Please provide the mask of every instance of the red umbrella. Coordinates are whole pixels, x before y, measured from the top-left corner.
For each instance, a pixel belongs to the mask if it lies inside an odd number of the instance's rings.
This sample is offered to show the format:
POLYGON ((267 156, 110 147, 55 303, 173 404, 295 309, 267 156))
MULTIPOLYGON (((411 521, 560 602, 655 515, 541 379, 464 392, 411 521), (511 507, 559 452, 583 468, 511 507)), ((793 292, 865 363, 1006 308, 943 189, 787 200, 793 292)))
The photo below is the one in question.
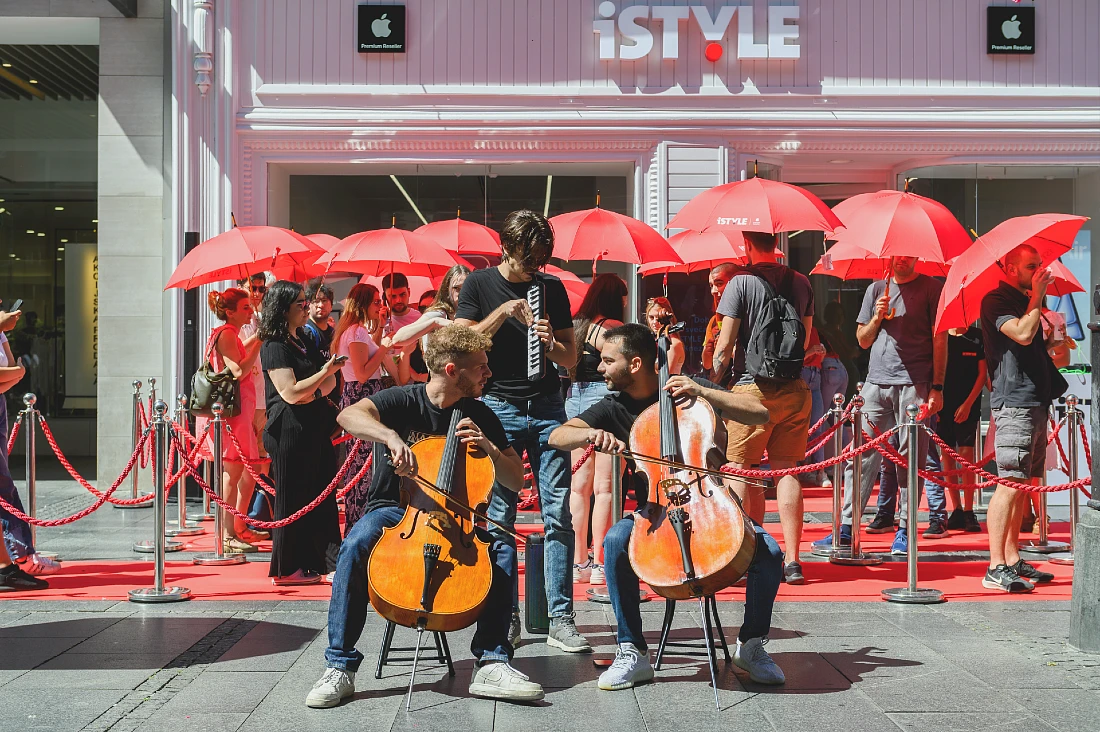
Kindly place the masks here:
MULTIPOLYGON (((410 302, 415 304, 424 293, 438 288, 442 280, 442 276, 432 277, 427 277, 418 275, 408 276, 410 295, 410 302)), ((361 283, 374 285, 381 293, 383 276, 363 275, 359 281, 361 283)))
POLYGON ((565 287, 570 304, 571 312, 575 314, 579 308, 587 292, 589 285, 583 281, 580 277, 573 273, 555 266, 547 264, 545 268, 546 273, 553 275, 559 278, 565 287))
POLYGON ((393 227, 356 233, 343 239, 338 244, 318 258, 316 265, 327 271, 339 271, 380 276, 400 271, 407 276, 420 275, 429 277, 442 276, 454 263, 467 264, 461 257, 445 249, 430 238, 417 233, 393 227))
POLYGON ((549 219, 554 231, 555 243, 553 256, 565 260, 593 260, 593 270, 596 261, 601 259, 636 264, 659 260, 680 261, 680 257, 665 238, 653 228, 636 219, 597 207, 592 209, 562 214, 549 219))
POLYGON ((447 250, 464 255, 501 255, 499 234, 492 229, 477 223, 456 218, 451 220, 438 221, 418 227, 414 232, 427 236, 447 250))
POLYGON ((753 178, 717 186, 697 195, 682 207, 667 227, 700 231, 719 231, 738 230, 771 233, 805 230, 833 231, 844 225, 828 206, 812 193, 797 186, 761 178, 753 178))
POLYGON ((325 274, 325 268, 316 265, 316 260, 326 251, 341 241, 336 237, 328 234, 312 234, 305 237, 319 246, 318 250, 309 253, 290 255, 289 260, 281 263, 270 269, 277 279, 302 282, 325 274))
POLYGON ((165 289, 174 288, 191 289, 201 285, 227 280, 237 280, 287 264, 293 264, 293 257, 307 255, 321 250, 320 246, 301 235, 289 230, 270 226, 246 226, 233 228, 201 243, 183 258, 170 277, 165 289))
POLYGON ((888 259, 894 256, 916 257, 927 262, 945 263, 967 250, 971 244, 971 238, 955 217, 945 206, 931 199, 904 191, 884 190, 874 193, 860 194, 845 200, 833 208, 834 213, 844 221, 844 227, 830 237, 839 242, 851 243, 869 251, 877 257, 888 259))
POLYGON ((1056 260, 1050 263, 1049 268, 1053 276, 1053 281, 1047 290, 1048 294, 1054 296, 1061 296, 1077 292, 1088 292, 1079 281, 1065 265, 1060 260, 1056 260))
MULTIPOLYGON (((843 280, 862 279, 882 279, 890 270, 890 257, 878 257, 871 252, 848 241, 844 240, 834 243, 820 259, 810 273, 837 277, 843 280)), ((948 264, 918 260, 915 266, 916 272, 935 276, 946 276, 950 268, 948 264)))
POLYGON ((1043 266, 1048 266, 1072 247, 1074 239, 1088 217, 1060 214, 1037 214, 1008 219, 977 239, 972 246, 953 263, 940 297, 935 330, 941 332, 950 328, 963 328, 979 319, 981 302, 985 295, 995 288, 1003 278, 1001 260, 1015 248, 1024 244, 1034 247, 1042 259, 1043 266))

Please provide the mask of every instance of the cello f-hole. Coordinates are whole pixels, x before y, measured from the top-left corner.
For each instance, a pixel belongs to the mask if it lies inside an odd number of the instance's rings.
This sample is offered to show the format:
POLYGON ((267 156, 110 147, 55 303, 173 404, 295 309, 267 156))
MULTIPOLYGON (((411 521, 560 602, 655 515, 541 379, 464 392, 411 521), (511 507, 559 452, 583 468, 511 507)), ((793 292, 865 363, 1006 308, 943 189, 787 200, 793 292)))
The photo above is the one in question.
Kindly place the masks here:
POLYGON ((399 535, 401 539, 409 539, 415 533, 416 529, 417 523, 422 512, 418 509, 414 515, 412 524, 408 530, 407 534, 403 533, 399 535))

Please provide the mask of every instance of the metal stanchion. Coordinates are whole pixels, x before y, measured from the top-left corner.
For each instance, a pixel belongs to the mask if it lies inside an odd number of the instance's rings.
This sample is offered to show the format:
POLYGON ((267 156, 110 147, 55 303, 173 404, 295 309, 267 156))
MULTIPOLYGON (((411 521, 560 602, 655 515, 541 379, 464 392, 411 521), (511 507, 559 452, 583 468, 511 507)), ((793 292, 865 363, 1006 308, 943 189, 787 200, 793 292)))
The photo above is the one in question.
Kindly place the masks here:
MULTIPOLYGON (((142 428, 140 416, 140 408, 142 400, 141 394, 142 382, 135 379, 132 383, 133 390, 132 425, 132 452, 136 450, 142 435, 142 428)), ((134 464, 131 474, 131 500, 139 497, 139 488, 140 462, 134 464)), ((148 508, 152 506, 152 502, 146 502, 126 505, 112 504, 115 508, 124 509, 133 509, 148 508)))
MULTIPOLYGON (((211 508, 211 501, 207 493, 203 490, 203 508, 201 513, 192 514, 188 518, 192 521, 198 522, 215 520, 215 514, 211 508)), ((203 460, 203 467, 204 479, 207 485, 212 485, 212 479, 211 462, 203 460)))
POLYGON ((175 602, 189 599, 191 594, 189 589, 181 587, 165 587, 164 572, 164 557, 165 549, 164 522, 166 511, 165 488, 168 437, 167 404, 158 400, 154 405, 152 422, 156 440, 154 450, 155 497, 153 501, 154 505, 154 558, 155 574, 153 587, 130 590, 128 594, 130 601, 142 603, 154 603, 175 602))
MULTIPOLYGON (((861 533, 863 508, 862 491, 862 452, 855 454, 853 461, 853 478, 850 490, 852 498, 852 517, 851 546, 847 548, 836 546, 839 529, 834 535, 834 549, 830 557, 830 562, 840 565, 868 566, 882 564, 883 558, 876 554, 864 554, 861 550, 861 533)), ((862 411, 865 401, 861 395, 857 394, 852 398, 853 450, 863 446, 862 411)))
MULTIPOLYGON (((1038 514, 1035 518, 1038 536, 1034 539, 1020 542, 1018 549, 1023 552, 1042 554, 1058 553, 1070 551, 1070 546, 1063 542, 1054 542, 1049 540, 1048 511, 1048 497, 1046 493, 1040 493, 1038 514)), ((1068 434, 1071 442, 1075 442, 1075 436, 1071 430, 1068 434)), ((1058 429, 1058 421, 1054 419, 1055 429, 1058 429)), ((1029 503, 1031 496, 1026 496, 1029 503)))
MULTIPOLYGON (((1074 395, 1069 395, 1065 398, 1067 409, 1067 425, 1069 438, 1067 446, 1068 471, 1069 481, 1074 483, 1078 478, 1078 430, 1079 420, 1083 415, 1077 410, 1078 398, 1074 395)), ((1068 554, 1052 557, 1048 560, 1055 564, 1074 565, 1074 556, 1075 536, 1080 509, 1078 488, 1071 488, 1069 494, 1069 537, 1068 554)))
MULTIPOLYGON (((843 462, 838 462, 833 469, 832 545, 812 548, 812 553, 821 556, 831 556, 841 548, 839 542, 842 513, 843 484, 843 462)), ((833 436, 834 457, 843 453, 843 427, 839 424, 843 414, 844 395, 837 392, 833 397, 832 420, 836 430, 833 436)))
MULTIPOLYGON (((148 381, 150 389, 150 404, 154 404, 157 400, 156 389, 156 381, 155 377, 150 377, 148 381)), ((152 415, 150 415, 151 420, 152 415)))
MULTIPOLYGON (((187 476, 185 472, 177 482, 177 521, 168 523, 171 528, 166 530, 166 535, 171 537, 184 536, 193 536, 205 533, 205 529, 199 526, 188 523, 186 512, 186 494, 187 476)), ((177 398, 177 406, 176 423, 183 432, 189 432, 189 423, 187 411, 187 397, 181 393, 177 398)), ((181 470, 187 460, 189 451, 186 443, 180 440, 178 452, 181 470)), ((172 473, 176 471, 173 466, 172 473)))
MULTIPOLYGON (((224 539, 223 516, 227 512, 214 505, 214 552, 196 555, 193 560, 196 565, 219 566, 241 564, 247 561, 246 557, 241 553, 229 554, 224 554, 224 539)), ((224 422, 222 418, 223 406, 219 403, 214 403, 211 409, 214 416, 211 426, 211 432, 213 460, 209 485, 214 492, 220 497, 222 484, 222 435, 224 422)))
MULTIPOLYGON (((25 433, 25 448, 26 452, 25 469, 25 488, 27 495, 27 503, 28 515, 33 518, 37 518, 36 471, 36 441, 37 411, 35 407, 37 396, 32 393, 26 393, 23 397, 25 408, 22 413, 23 428, 25 433)), ((35 525, 30 524, 32 544, 36 544, 37 533, 35 525)))
MULTIPOLYGON (((183 549, 183 543, 166 539, 166 498, 164 494, 165 480, 164 474, 167 466, 167 419, 165 415, 165 426, 163 432, 154 429, 150 437, 153 441, 154 456, 164 456, 157 465, 157 458, 152 466, 154 485, 154 498, 151 502, 156 510, 154 517, 153 539, 135 543, 132 548, 137 553, 177 552, 183 549)), ((164 412, 167 413, 167 405, 161 401, 156 401, 153 408, 164 404, 164 412)), ((135 475, 137 471, 137 463, 134 467, 135 475)))
MULTIPOLYGON (((984 456, 982 440, 981 418, 977 422, 974 447, 975 461, 980 461, 984 456)), ((974 506, 975 511, 981 510, 984 511, 984 489, 975 487, 974 506)))
POLYGON ((909 604, 929 604, 943 602, 945 598, 941 591, 931 588, 921 588, 917 587, 918 577, 917 527, 919 494, 918 487, 919 474, 918 431, 921 427, 916 418, 920 408, 912 404, 905 407, 909 419, 906 423, 908 444, 907 457, 908 461, 907 480, 908 484, 907 529, 907 540, 908 583, 907 587, 883 589, 881 595, 887 601, 909 604))

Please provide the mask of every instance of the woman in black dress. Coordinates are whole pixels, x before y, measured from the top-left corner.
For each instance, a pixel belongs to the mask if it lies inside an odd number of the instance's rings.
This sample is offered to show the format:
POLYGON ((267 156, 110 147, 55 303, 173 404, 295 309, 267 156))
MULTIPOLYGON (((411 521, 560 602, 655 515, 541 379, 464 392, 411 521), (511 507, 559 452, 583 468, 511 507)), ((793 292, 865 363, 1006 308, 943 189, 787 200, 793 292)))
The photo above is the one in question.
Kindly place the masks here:
MULTIPOLYGON (((342 363, 335 355, 327 361, 299 332, 308 317, 308 305, 301 285, 286 281, 277 281, 264 296, 259 334, 263 342, 261 353, 266 389, 267 421, 263 437, 265 446, 272 459, 272 470, 276 491, 274 510, 276 521, 285 518, 311 502, 325 490, 337 472, 336 456, 331 440, 338 408, 327 398, 336 386, 335 375, 342 363)), ((272 532, 273 546, 269 574, 276 586, 319 583, 323 575, 334 570, 341 539, 339 529, 336 496, 334 491, 327 500, 295 522, 272 532)))

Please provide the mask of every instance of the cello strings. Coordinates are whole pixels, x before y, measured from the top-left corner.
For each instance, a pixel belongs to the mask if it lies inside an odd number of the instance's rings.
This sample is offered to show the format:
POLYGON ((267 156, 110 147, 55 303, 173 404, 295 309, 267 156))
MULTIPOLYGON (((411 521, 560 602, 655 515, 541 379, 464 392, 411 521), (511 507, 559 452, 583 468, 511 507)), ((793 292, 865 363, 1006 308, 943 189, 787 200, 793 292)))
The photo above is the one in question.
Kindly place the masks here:
POLYGON ((444 497, 445 500, 468 512, 474 517, 481 519, 495 526, 506 533, 526 544, 524 537, 506 527, 455 498, 449 493, 443 490, 430 481, 418 475, 412 477, 423 486, 444 497))
POLYGON ((725 480, 733 480, 743 482, 747 485, 762 488, 771 488, 769 484, 738 476, 730 473, 726 473, 708 468, 699 467, 668 460, 664 458, 651 456, 627 450, 617 454, 623 457, 673 468, 695 472, 725 480))

